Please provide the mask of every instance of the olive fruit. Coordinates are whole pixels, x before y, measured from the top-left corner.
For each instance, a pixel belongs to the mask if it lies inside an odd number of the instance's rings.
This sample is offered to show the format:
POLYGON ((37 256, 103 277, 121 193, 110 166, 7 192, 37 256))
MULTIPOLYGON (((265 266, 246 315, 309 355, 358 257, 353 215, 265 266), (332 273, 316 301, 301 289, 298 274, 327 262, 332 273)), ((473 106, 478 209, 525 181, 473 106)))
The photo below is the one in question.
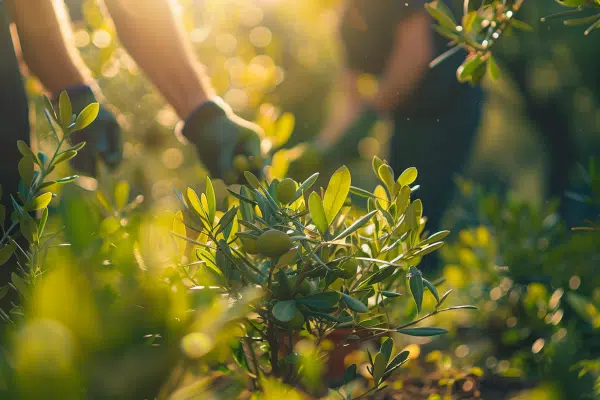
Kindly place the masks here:
POLYGON ((246 253, 249 254, 253 255, 258 254, 257 239, 253 239, 248 237, 240 237, 243 247, 246 253))
POLYGON ((283 232, 272 229, 261 234, 256 243, 258 252, 262 255, 268 257, 277 257, 289 251, 294 246, 288 235, 283 232))
POLYGON ((280 202, 284 204, 288 204, 294 199, 296 192, 296 183, 293 179, 285 178, 278 184, 277 189, 277 197, 280 202))
POLYGON ((296 311, 293 318, 288 322, 287 323, 288 328, 293 329, 302 329, 302 327, 305 321, 304 316, 300 311, 296 310, 296 311))
POLYGON ((296 289, 297 280, 298 282, 298 277, 293 277, 289 279, 289 285, 292 290, 301 295, 304 296, 308 295, 311 291, 312 288, 310 284, 307 279, 303 279, 299 286, 296 289))
POLYGON ((355 259, 351 258, 349 258, 342 262, 338 267, 342 270, 341 277, 345 279, 349 279, 355 276, 357 272, 358 267, 358 263, 355 259))
POLYGON ((250 164, 247 157, 243 155, 238 155, 233 158, 233 167, 238 171, 243 172, 248 170, 250 165, 250 164))

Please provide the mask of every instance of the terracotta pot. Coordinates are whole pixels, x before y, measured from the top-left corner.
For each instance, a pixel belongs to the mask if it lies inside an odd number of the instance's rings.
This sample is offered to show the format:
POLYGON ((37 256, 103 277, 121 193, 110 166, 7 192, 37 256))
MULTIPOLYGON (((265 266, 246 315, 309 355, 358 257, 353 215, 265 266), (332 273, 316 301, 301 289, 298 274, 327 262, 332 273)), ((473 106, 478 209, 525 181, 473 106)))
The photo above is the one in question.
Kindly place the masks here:
MULTIPOLYGON (((327 352, 328 356, 324 379, 331 386, 336 386, 342 382, 346 368, 345 362, 345 358, 353 352, 360 349, 366 343, 373 343, 376 345, 378 338, 369 339, 370 334, 366 332, 355 332, 354 335, 359 336, 361 340, 347 340, 346 337, 352 333, 352 328, 340 328, 334 330, 327 335, 326 339, 332 342, 333 349, 327 352)), ((283 356, 288 350, 289 337, 286 332, 281 332, 279 338, 280 354, 283 356)), ((294 345, 300 339, 295 334, 293 339, 294 345)))

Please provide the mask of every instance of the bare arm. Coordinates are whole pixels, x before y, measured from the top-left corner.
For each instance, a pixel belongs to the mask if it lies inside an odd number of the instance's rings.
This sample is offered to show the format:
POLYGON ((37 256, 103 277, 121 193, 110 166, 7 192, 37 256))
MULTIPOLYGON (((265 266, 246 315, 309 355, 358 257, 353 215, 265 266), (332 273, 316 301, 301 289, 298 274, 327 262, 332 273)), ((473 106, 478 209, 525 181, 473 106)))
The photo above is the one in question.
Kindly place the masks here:
POLYGON ((383 74, 380 78, 377 92, 373 98, 369 99, 362 98, 357 87, 357 79, 361 72, 345 70, 342 75, 342 96, 344 100, 342 107, 337 103, 327 122, 318 139, 321 146, 330 146, 336 142, 345 129, 349 127, 357 116, 363 102, 371 103, 378 112, 385 114, 407 99, 412 91, 420 84, 420 80, 429 67, 429 63, 433 57, 433 40, 429 17, 425 12, 419 11, 402 21, 395 30, 394 47, 386 66, 383 74))
POLYGON ((189 43, 184 37, 183 32, 176 16, 170 0, 145 0, 141 2, 137 0, 105 0, 105 4, 116 26, 119 37, 124 46, 140 67, 149 77, 169 103, 174 107, 180 118, 184 119, 200 104, 214 95, 203 69, 195 60, 189 43))
POLYGON ((330 113, 319 135, 318 139, 319 145, 325 148, 334 144, 338 140, 340 135, 348 126, 356 115, 360 110, 362 99, 357 87, 357 80, 359 73, 349 70, 345 70, 340 74, 339 85, 339 89, 341 93, 336 94, 330 113), (341 101, 337 100, 341 97, 341 101))
POLYGON ((430 19, 425 10, 416 12, 401 22, 396 29, 394 47, 387 64, 383 75, 379 83, 379 91, 373 101, 375 108, 382 112, 386 112, 405 101, 419 84, 423 76, 428 69, 428 65, 434 56, 433 35, 430 19))
POLYGON ((71 39, 72 35, 69 18, 62 0, 9 0, 8 4, 12 18, 16 25, 24 59, 28 67, 40 80, 47 90, 55 94, 62 89, 79 84, 92 84, 93 82, 88 71, 71 39))

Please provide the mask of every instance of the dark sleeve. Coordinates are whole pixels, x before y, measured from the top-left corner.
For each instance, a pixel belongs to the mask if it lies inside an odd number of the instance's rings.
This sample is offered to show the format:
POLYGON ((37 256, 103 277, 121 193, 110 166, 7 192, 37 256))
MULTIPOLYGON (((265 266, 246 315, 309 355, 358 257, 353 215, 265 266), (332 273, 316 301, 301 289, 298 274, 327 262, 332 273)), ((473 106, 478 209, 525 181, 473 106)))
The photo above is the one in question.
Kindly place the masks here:
POLYGON ((402 20, 417 10, 422 10, 426 0, 347 0, 341 21, 340 32, 346 58, 346 64, 348 68, 378 75, 382 72, 393 47, 395 29, 402 20))

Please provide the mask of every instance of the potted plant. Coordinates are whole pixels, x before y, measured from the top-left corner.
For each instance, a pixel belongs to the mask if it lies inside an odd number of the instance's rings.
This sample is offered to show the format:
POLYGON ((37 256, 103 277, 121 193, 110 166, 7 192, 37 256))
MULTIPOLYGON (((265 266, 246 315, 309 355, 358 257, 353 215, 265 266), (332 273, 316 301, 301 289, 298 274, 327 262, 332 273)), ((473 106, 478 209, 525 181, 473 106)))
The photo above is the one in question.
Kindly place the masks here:
MULTIPOLYGON (((205 191, 199 195, 191 188, 178 195, 184 208, 174 219, 174 236, 188 241, 188 262, 180 266, 186 274, 198 268, 204 268, 214 276, 215 288, 233 300, 240 297, 244 288, 259 287, 263 291, 259 301, 253 303, 253 312, 241 322, 242 334, 235 358, 247 371, 255 387, 259 387, 263 376, 278 377, 286 383, 310 387, 306 380, 307 359, 298 348, 300 341, 309 342, 315 350, 310 357, 323 361, 328 357, 327 371, 328 383, 351 382, 356 376, 358 366, 343 367, 344 354, 366 340, 374 340, 397 333, 413 336, 433 336, 446 333, 445 329, 421 325, 425 320, 438 313, 472 306, 443 307, 450 292, 439 295, 434 284, 425 279, 417 267, 422 257, 442 247, 447 231, 424 235, 423 207, 420 200, 410 200, 418 170, 410 168, 396 178, 387 163, 375 156, 372 166, 381 184, 372 192, 351 186, 351 174, 344 165, 334 173, 325 189, 311 190, 318 177, 316 173, 300 184, 288 178, 262 181, 250 172, 244 174, 248 184, 229 189, 225 212, 219 212, 212 182, 207 178, 205 191), (411 294, 410 303, 416 310, 415 317, 397 324, 390 317, 390 308, 407 303, 401 295, 404 291, 411 294), (431 310, 422 310, 425 290, 434 296, 436 306, 431 310), (367 197, 367 210, 362 210, 352 204, 352 196, 367 197), (330 338, 334 347, 322 352, 319 346, 330 338), (185 231, 195 232, 193 240, 185 231)), ((374 383, 369 391, 377 390, 391 373, 408 360, 408 351, 392 356, 393 340, 385 340, 376 355, 369 354, 370 365, 368 369, 374 383)))

